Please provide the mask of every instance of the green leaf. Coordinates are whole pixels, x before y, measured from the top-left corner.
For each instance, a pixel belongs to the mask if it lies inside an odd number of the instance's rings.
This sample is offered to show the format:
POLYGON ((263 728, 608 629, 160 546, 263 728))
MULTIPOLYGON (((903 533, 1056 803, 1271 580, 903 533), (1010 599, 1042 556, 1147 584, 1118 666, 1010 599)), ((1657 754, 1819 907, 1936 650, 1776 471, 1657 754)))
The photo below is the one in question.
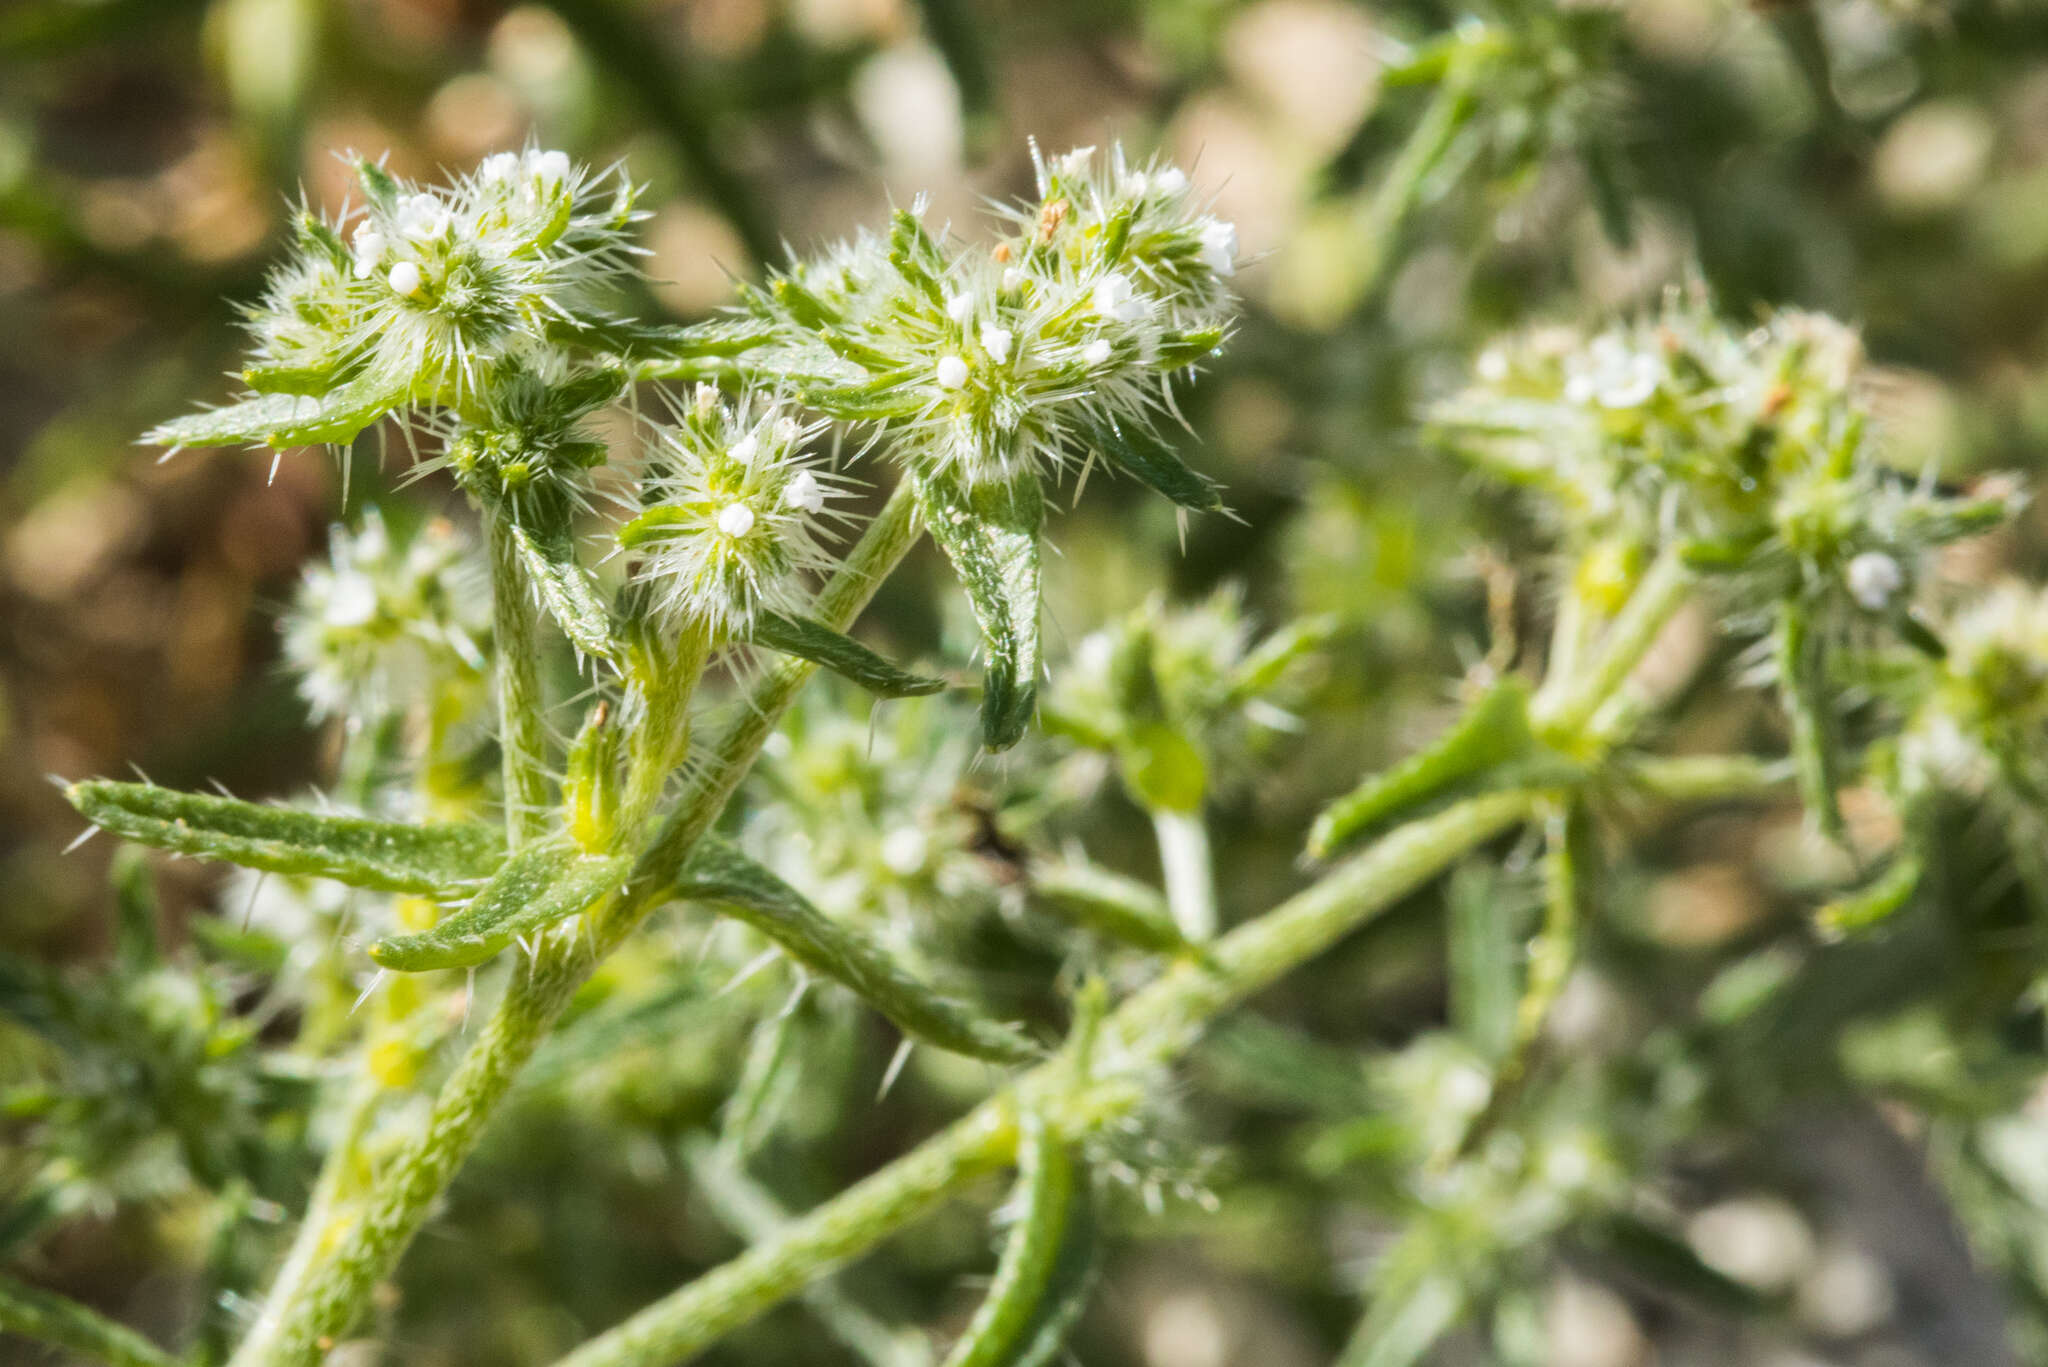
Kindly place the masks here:
POLYGON ((1148 810, 1190 813, 1200 810, 1206 788, 1206 762, 1191 741, 1170 725, 1159 721, 1133 725, 1119 741, 1117 748, 1121 775, 1137 801, 1148 810))
POLYGON ((1829 902, 1816 912, 1816 923, 1824 933, 1836 937, 1864 932, 1883 924, 1906 906, 1919 886, 1925 868, 1920 858, 1910 853, 1897 855, 1885 870, 1865 886, 1829 902))
POLYGON ((849 637, 812 619, 769 612, 758 613, 750 634, 752 643, 820 665, 882 698, 930 695, 944 690, 945 680, 909 673, 849 637))
POLYGON ((987 1295, 945 1362, 945 1367, 1042 1367, 1052 1361, 1084 1306, 1092 1284, 1098 1246, 1092 1182, 1073 1154, 1034 1111, 1020 1117, 1018 1180, 1012 1203, 1016 1215, 987 1295))
POLYGON ((91 823, 126 839, 187 855, 225 861, 264 871, 327 878, 366 889, 439 895, 476 885, 489 877, 503 859, 502 839, 495 829, 475 823, 414 825, 315 813, 212 795, 187 793, 150 784, 94 780, 69 785, 64 795, 91 823))
POLYGON ((1812 628, 1812 609, 1802 600, 1790 597, 1781 603, 1775 645, 1780 699, 1791 724, 1791 745, 1796 780, 1804 807, 1822 835, 1839 843, 1844 832, 1837 794, 1840 784, 1833 707, 1828 686, 1826 646, 1812 628))
POLYGON ((592 576, 576 557, 572 532, 565 518, 533 519, 533 526, 514 518, 510 527, 521 565, 535 587, 546 610, 580 652, 616 663, 621 653, 609 611, 601 599, 592 576))
POLYGON ((409 973, 468 966, 491 959, 517 939, 585 911, 605 895, 623 885, 632 863, 629 856, 584 856, 568 843, 535 845, 514 853, 466 908, 426 932, 382 939, 370 947, 370 958, 382 967, 409 973))
POLYGON ((405 400, 407 387, 401 382, 365 375, 330 389, 324 395, 264 394, 168 421, 143 434, 142 442, 174 449, 215 447, 261 443, 280 448, 313 444, 344 444, 405 400))
POLYGON ((1179 505, 1196 511, 1218 511, 1224 507, 1219 485, 1183 462, 1172 446, 1148 424, 1138 420, 1119 423, 1112 420, 1093 425, 1087 434, 1090 443, 1112 467, 1131 475, 1179 505))
POLYGON ((947 472, 918 476, 916 486, 926 525, 955 568, 983 634, 986 660, 982 714, 984 744, 991 750, 1005 750, 1020 740, 1035 710, 1040 648, 1039 629, 1043 501, 1037 476, 1026 472, 1010 482, 964 488, 947 472))
POLYGON ((1370 778, 1324 810, 1312 826, 1307 849, 1321 858, 1412 806, 1439 795, 1452 784, 1508 762, 1528 757, 1536 747, 1529 716, 1529 691, 1525 680, 1511 674, 1494 685, 1433 745, 1392 768, 1370 778))
POLYGON ((0 1330, 39 1340, 115 1367, 176 1367, 177 1359, 131 1330, 70 1299, 0 1275, 0 1330))
POLYGON ((1133 946, 1155 952, 1176 953, 1191 947, 1173 920, 1164 896, 1152 886, 1085 862, 1036 863, 1031 867, 1030 886, 1035 904, 1074 925, 1097 932, 1133 946))
POLYGON ((1422 1360, 1432 1346, 1464 1318, 1469 1308, 1466 1296, 1450 1273, 1420 1275, 1409 1285, 1390 1287, 1374 1296, 1370 1309, 1337 1361, 1337 1367, 1411 1367, 1422 1360))
POLYGON ((1041 1050, 1014 1029, 984 1017, 960 1001, 944 995, 905 968, 885 947, 859 930, 826 915, 786 882, 726 842, 708 836, 699 846, 673 890, 680 899, 715 903, 771 940, 802 965, 847 987, 910 1035, 952 1051, 1005 1063, 1025 1063, 1039 1058, 1041 1050))

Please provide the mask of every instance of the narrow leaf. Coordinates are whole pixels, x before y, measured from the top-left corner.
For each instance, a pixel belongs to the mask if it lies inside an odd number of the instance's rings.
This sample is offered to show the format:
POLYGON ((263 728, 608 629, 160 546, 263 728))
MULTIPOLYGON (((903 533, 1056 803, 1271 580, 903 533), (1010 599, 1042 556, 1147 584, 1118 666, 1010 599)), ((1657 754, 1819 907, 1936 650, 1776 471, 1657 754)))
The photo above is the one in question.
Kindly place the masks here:
POLYGON ((917 492, 928 529, 954 566, 983 634, 986 660, 982 714, 984 744, 991 750, 1005 750, 1020 740, 1035 710, 1040 644, 1039 626, 1041 563, 1039 533, 1044 513, 1038 478, 1027 472, 1009 483, 964 488, 949 474, 918 477, 917 492))
POLYGON ((1162 436, 1140 419, 1120 423, 1112 420, 1095 425, 1088 435, 1091 443, 1112 467, 1131 475, 1179 505, 1196 511, 1216 511, 1224 507, 1219 484, 1189 467, 1162 436))
POLYGON ((1155 952, 1176 953, 1191 947, 1173 921, 1164 896, 1150 885, 1085 862, 1033 864, 1030 882, 1035 904, 1074 925, 1109 936, 1124 943, 1155 952))
POLYGON ((1040 1050, 1014 1029, 983 1017, 964 1003, 943 994, 906 969, 885 947, 860 931, 825 914, 779 877, 726 842, 706 837, 674 887, 676 897, 715 903, 771 940, 802 965, 845 986, 910 1035, 952 1051, 1005 1063, 1023 1063, 1040 1057, 1040 1050))
POLYGON ((261 443, 280 448, 298 445, 345 443, 405 400, 405 385, 364 375, 329 390, 321 396, 272 392, 171 420, 148 431, 142 438, 143 443, 173 448, 201 448, 261 443))
POLYGON ((1903 852, 1880 874, 1867 885, 1829 902, 1816 912, 1816 923, 1825 934, 1838 937, 1864 932, 1883 924, 1905 907, 1920 884, 1924 868, 1919 856, 1903 852))
POLYGON ((1021 1116, 1017 1187, 1012 1204, 1017 1213, 986 1297, 945 1362, 945 1367, 1041 1367, 1053 1358, 1084 1303, 1094 1264, 1092 1188, 1068 1147, 1054 1135, 1035 1111, 1021 1116))
POLYGON ((809 618, 764 612, 758 614, 751 632, 752 643, 820 665, 878 696, 889 698, 929 695, 944 690, 944 680, 909 673, 851 638, 809 618))
POLYGON ((92 823, 125 839, 187 855, 221 860, 268 872, 328 878, 361 888, 434 895, 472 886, 488 878, 503 859, 502 839, 493 828, 475 823, 414 825, 315 813, 212 795, 188 793, 147 784, 94 780, 69 785, 64 796, 92 823))
POLYGON ((382 967, 410 973, 469 966, 489 960, 517 939, 580 913, 623 884, 632 862, 629 856, 584 856, 567 844, 541 844, 516 852, 466 908, 426 932, 383 939, 370 946, 370 958, 382 967))
POLYGON ((1791 724, 1791 749, 1801 801, 1821 834, 1839 843, 1843 833, 1843 821, 1837 797, 1839 779, 1834 720, 1827 684, 1825 647, 1812 629, 1811 610, 1802 600, 1788 599, 1781 604, 1775 643, 1780 698, 1791 724))
POLYGON ((174 1367, 178 1360, 135 1332, 70 1299, 0 1276, 0 1330, 40 1341, 116 1367, 174 1367))
POLYGON ((559 526, 528 526, 514 521, 510 526, 522 566, 533 583, 546 610, 580 651, 604 660, 617 661, 620 651, 609 612, 601 599, 592 576, 575 555, 573 537, 566 523, 559 526))
POLYGON ((1390 769, 1372 777, 1324 810, 1312 827, 1307 848, 1311 854, 1321 858, 1409 807, 1441 794, 1449 785, 1493 767, 1528 756, 1535 744, 1529 718, 1529 694, 1526 682, 1512 674, 1498 682, 1431 746, 1390 769))

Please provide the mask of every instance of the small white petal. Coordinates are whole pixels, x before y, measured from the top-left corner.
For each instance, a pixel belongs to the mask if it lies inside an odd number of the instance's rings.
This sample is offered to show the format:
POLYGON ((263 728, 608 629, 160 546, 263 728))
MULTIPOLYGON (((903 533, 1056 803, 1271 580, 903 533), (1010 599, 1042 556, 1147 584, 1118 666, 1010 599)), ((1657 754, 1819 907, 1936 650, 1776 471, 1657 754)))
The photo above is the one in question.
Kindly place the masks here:
POLYGON ((490 182, 508 182, 516 173, 520 164, 520 159, 515 153, 502 152, 486 157, 479 168, 480 178, 490 182))
POLYGON ((759 452, 759 443, 755 436, 749 433, 732 444, 728 449, 728 454, 733 460, 743 464, 751 463, 759 452))
POLYGON ((739 538, 748 534, 755 526, 756 516, 750 507, 742 502, 734 502, 723 508, 718 515, 716 522, 718 530, 728 538, 739 538))
POLYGON ((1188 187, 1188 178, 1178 167, 1168 166, 1152 174, 1150 181, 1150 189, 1159 194, 1171 196, 1183 193, 1188 187))
POLYGON ((936 371, 937 381, 941 387, 950 390, 957 390, 965 385, 968 377, 969 369, 966 361, 958 356, 949 355, 941 358, 937 364, 936 371))
POLYGON ((396 293, 406 296, 414 296, 420 293, 423 287, 423 280, 419 267, 411 262, 402 261, 392 267, 387 276, 389 287, 396 293))
POLYGON ((1082 351, 1083 361, 1092 366, 1100 366, 1108 362, 1113 351, 1109 340, 1099 338, 1085 345, 1082 351))
POLYGON ((567 180, 571 172, 571 163, 566 153, 558 150, 529 152, 528 159, 531 170, 541 180, 547 182, 558 182, 567 180))
POLYGON ((1096 281, 1092 293, 1092 306, 1099 315, 1125 322, 1136 321, 1143 318, 1149 310, 1149 301, 1135 292, 1129 279, 1120 273, 1110 272, 1096 281))
POLYGON ((1022 288, 1025 278, 1025 273, 1017 267, 1008 267, 1003 272, 1000 285, 1001 291, 1005 293, 1014 293, 1022 288))
POLYGON ((916 826, 898 826, 886 834, 881 842, 879 851, 883 864, 892 872, 905 877, 916 874, 925 866, 929 853, 929 842, 923 831, 916 826))
POLYGON ((1231 277, 1235 273, 1238 244, 1237 232, 1234 223, 1212 219, 1204 224, 1200 234, 1202 263, 1220 277, 1231 277))
POLYGON ((343 629, 364 626, 375 616, 378 604, 375 585, 367 575, 357 571, 335 575, 328 598, 321 615, 326 626, 343 629))
POLYGON ((948 297, 945 304, 946 313, 953 321, 964 323, 972 314, 974 307, 974 297, 970 292, 955 293, 948 297))
POLYGON ((986 324, 980 331, 979 339, 983 348, 993 360, 999 363, 1005 362, 1009 358, 1014 340, 1013 333, 1007 329, 986 324))
POLYGON ((801 470, 793 477, 785 488, 783 501, 788 506, 804 513, 814 515, 822 511, 826 503, 822 486, 813 473, 808 470, 801 470))
POLYGON ((1868 611, 1881 611, 1904 586, 1905 578, 1902 568, 1894 558, 1882 552, 1866 551, 1852 558, 1845 569, 1845 579, 1852 597, 1868 611))
POLYGON ((1096 149, 1094 145, 1076 148, 1063 155, 1057 162, 1058 173, 1064 177, 1077 178, 1085 176, 1090 171, 1093 155, 1096 149))
POLYGON ((384 236, 367 221, 358 226, 352 236, 352 247, 354 262, 353 273, 356 279, 368 279, 380 263, 387 245, 384 236))

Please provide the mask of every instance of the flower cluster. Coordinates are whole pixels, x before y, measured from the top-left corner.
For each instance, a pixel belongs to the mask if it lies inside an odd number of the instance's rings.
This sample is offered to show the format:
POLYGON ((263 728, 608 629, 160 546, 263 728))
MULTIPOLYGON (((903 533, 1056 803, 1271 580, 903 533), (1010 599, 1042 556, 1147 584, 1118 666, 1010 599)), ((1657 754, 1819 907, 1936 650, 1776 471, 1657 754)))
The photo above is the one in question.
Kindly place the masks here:
POLYGON ((1586 338, 1566 328, 1542 328, 1493 347, 1479 357, 1476 384, 1436 409, 1435 428, 1448 442, 1489 470, 1542 491, 1580 545, 1652 546, 1677 537, 1690 544, 1696 569, 1745 575, 1758 598, 1834 599, 1867 613, 1886 613, 1904 604, 1924 551, 1993 526, 2011 511, 2010 499, 1951 497, 1884 465, 1861 392, 1864 355, 1856 333, 1820 315, 1785 311, 1744 333, 1720 323, 1697 292, 1675 293, 1660 313, 1586 338))
POLYGON ((780 404, 750 399, 728 405, 710 385, 698 385, 690 403, 676 405, 674 425, 650 425, 648 463, 640 484, 641 511, 616 533, 619 547, 639 557, 633 577, 654 587, 656 611, 675 626, 707 629, 719 640, 741 636, 760 611, 795 611, 801 606, 801 576, 831 569, 830 523, 841 516, 832 506, 845 492, 840 480, 805 448, 820 428, 802 423, 780 404))
POLYGON ((765 289, 745 291, 743 312, 760 330, 742 366, 795 388, 811 405, 838 419, 892 421, 900 438, 891 449, 917 472, 953 474, 969 486, 1052 469, 1096 451, 1117 459, 1117 446, 1141 438, 1172 411, 1171 377, 1215 351, 1225 338, 1229 279, 1238 264, 1235 229, 1201 210, 1182 172, 1167 166, 1131 167, 1118 150, 1104 160, 1087 147, 1038 165, 1038 198, 1001 211, 1009 231, 989 251, 959 248, 925 228, 922 203, 897 214, 888 236, 863 235, 777 275, 765 289))
POLYGON ((2010 581, 1992 588, 1949 622, 1943 635, 1946 653, 1931 666, 1924 693, 1901 741, 1901 777, 1909 797, 1933 787, 1980 796, 1992 788, 2005 788, 2007 796, 2048 811, 2048 763, 2043 763, 2043 739, 2048 736, 2048 595, 2031 585, 2010 581))
POLYGON ((629 276, 637 251, 627 234, 638 218, 634 187, 621 176, 579 169, 562 152, 531 150, 488 157, 476 172, 445 188, 412 186, 364 160, 355 164, 366 204, 334 224, 304 212, 297 222, 298 252, 272 278, 262 300, 247 312, 253 359, 242 376, 257 396, 236 405, 164 424, 144 439, 171 447, 267 441, 274 445, 345 441, 386 413, 428 404, 467 410, 496 388, 506 369, 541 367, 565 346, 591 344, 611 321, 599 309, 604 290, 629 276))
POLYGON ((283 650, 316 717, 379 718, 414 701, 434 698, 442 682, 457 677, 479 680, 486 669, 482 644, 488 641, 488 605, 482 576, 462 536, 445 520, 430 521, 407 541, 393 537, 376 508, 368 508, 355 532, 337 528, 332 536, 329 561, 306 570, 284 627, 283 650))

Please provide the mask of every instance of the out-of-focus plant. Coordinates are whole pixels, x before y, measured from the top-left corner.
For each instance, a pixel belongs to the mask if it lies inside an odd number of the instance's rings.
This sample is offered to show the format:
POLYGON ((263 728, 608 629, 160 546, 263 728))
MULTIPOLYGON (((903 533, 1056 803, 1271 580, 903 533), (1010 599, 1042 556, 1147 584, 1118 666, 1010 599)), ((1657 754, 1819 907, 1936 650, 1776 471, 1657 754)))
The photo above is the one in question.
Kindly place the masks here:
MULTIPOLYGON (((629 1367, 687 1358, 797 1295, 840 1352, 900 1367, 940 1355, 839 1267, 997 1171, 1017 1171, 985 1299, 938 1338, 955 1367, 1056 1361, 1104 1265, 1105 1241, 1237 1160, 1280 1168, 1290 1199, 1339 1199, 1384 1224, 1340 1362, 1405 1367, 1462 1328, 1506 1363, 1544 1362, 1538 1291, 1561 1267, 1610 1267, 1719 1314, 1776 1317, 1788 1290, 1668 1180, 1673 1158, 1759 1118, 1805 1080, 1928 1105, 1939 1176, 1980 1249, 2018 1292, 2020 1332, 2045 1333, 2039 1153, 2014 1117, 2039 1074, 2038 1027, 2048 620, 2036 588, 1944 580, 1944 548, 2002 526, 2024 505, 2014 481, 1962 487, 1895 465, 1857 335, 1820 314, 1783 309, 1736 326, 1698 286, 1612 327, 1523 329, 1477 353, 1467 385, 1430 406, 1423 436, 1502 486, 1541 549, 1494 575, 1489 632, 1441 729, 1325 805, 1301 841, 1297 892, 1243 917, 1211 827, 1262 775, 1323 749, 1315 687, 1342 668, 1341 612, 1258 631, 1235 591, 1116 617, 1048 669, 1039 626, 1048 494, 1103 467, 1193 515, 1225 512, 1225 490, 1180 455, 1180 401, 1237 329, 1238 238, 1175 166, 1085 148, 1047 159, 988 241, 962 242, 917 199, 886 228, 792 261, 692 328, 642 321, 633 183, 537 149, 499 154, 443 189, 354 162, 364 207, 338 223, 299 212, 291 255, 250 310, 246 395, 150 432, 163 447, 344 445, 380 426, 465 494, 483 535, 366 511, 304 579, 283 639, 306 704, 343 739, 333 792, 295 807, 97 779, 64 790, 94 825, 129 841, 250 871, 195 948, 165 955, 132 861, 115 964, 91 982, 7 966, 0 987, 34 1079, 6 1093, 6 1119, 26 1140, 6 1241, 139 1197, 209 1200, 214 1244, 192 1356, 244 1366, 317 1362, 388 1310, 385 1286, 499 1113, 534 1106, 621 1165, 675 1161, 744 1251, 570 1351, 573 1367, 629 1367), (1674 811, 1792 800, 1805 881, 1726 958, 1677 970, 1641 950, 1642 827, 1674 811), (1246 1001, 1442 879, 1449 1026, 1358 1055, 1265 1020, 1246 1001), (917 1044, 957 1117, 934 1137, 790 1216, 772 1157, 857 1125, 845 1059, 877 1018, 896 1031, 885 1094, 917 1044), (959 580, 979 638, 980 668, 913 672, 846 633, 926 532, 959 580), (1173 1067, 1187 1056, 1208 1090, 1303 1124, 1209 1165, 1187 1157, 1173 1067), (231 1248, 251 1209, 298 1203, 306 1152, 323 1160, 266 1293, 231 1248), (1573 1017, 1606 975, 1639 989, 1626 1048, 1573 1017), (1160 878, 1113 839, 1130 807, 1152 832, 1160 878), (1680 746, 1705 696, 1745 718, 1680 746), (896 487, 869 517, 856 480, 888 462, 896 487), (1897 946, 1943 957, 1949 973, 1899 976, 1897 946), (1974 1048, 1967 1087, 1927 1058, 1974 1048)), ((1408 50, 1385 80, 1432 93, 1358 202, 1347 301, 1392 280, 1415 211, 1470 182, 1525 191, 1558 160, 1575 160, 1614 240, 1633 230, 1614 145, 1621 16, 1514 4, 1408 50)), ((0 1282, 0 1325, 119 1363, 171 1360, 131 1332, 44 1291, 0 1282)), ((576 31, 647 76, 616 14, 557 5, 576 31)), ((957 10, 928 5, 935 38, 963 77, 983 58, 957 10)), ((1336 194, 1380 161, 1375 117, 1330 168, 1336 194)), ((669 101, 680 142, 705 151, 690 109, 669 101)))

